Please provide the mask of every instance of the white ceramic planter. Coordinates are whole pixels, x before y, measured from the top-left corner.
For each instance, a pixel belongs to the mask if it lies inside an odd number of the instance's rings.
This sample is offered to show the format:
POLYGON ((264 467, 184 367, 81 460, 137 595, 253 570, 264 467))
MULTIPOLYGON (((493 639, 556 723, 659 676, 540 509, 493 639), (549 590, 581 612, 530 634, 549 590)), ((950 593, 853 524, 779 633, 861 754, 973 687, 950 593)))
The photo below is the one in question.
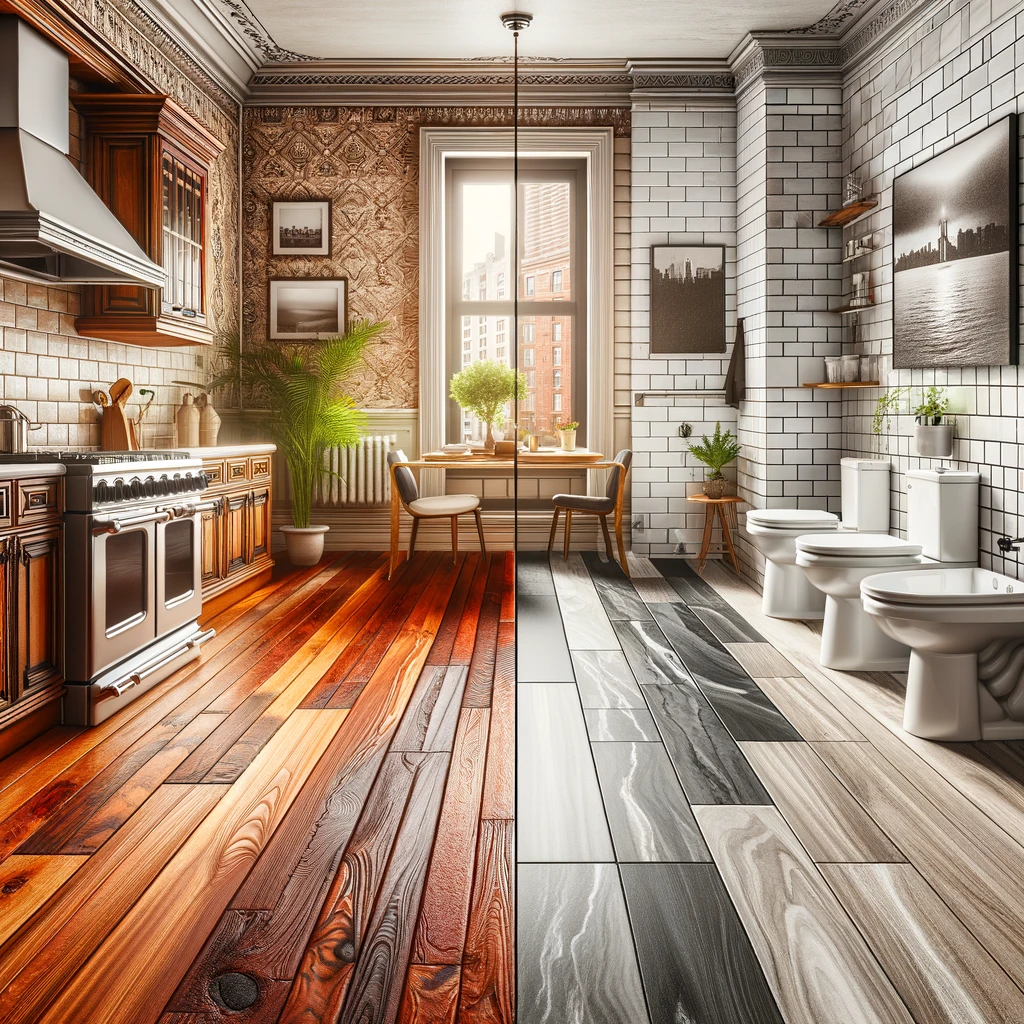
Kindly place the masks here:
POLYGON ((916 425, 915 430, 915 446, 920 457, 935 458, 948 458, 952 455, 953 443, 953 424, 940 424, 938 425, 916 425))
POLYGON ((561 450, 569 452, 576 450, 576 430, 558 430, 561 450))
POLYGON ((295 566, 311 566, 317 564, 323 555, 325 535, 329 528, 325 525, 316 525, 304 528, 292 526, 282 526, 281 531, 285 535, 286 547, 289 559, 295 566))

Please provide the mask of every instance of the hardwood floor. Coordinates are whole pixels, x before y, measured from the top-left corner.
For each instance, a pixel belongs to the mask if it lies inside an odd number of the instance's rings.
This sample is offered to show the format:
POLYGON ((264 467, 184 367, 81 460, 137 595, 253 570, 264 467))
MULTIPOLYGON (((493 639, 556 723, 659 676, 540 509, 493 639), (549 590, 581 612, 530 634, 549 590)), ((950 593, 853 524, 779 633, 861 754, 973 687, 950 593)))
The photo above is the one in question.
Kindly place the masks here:
POLYGON ((353 1021, 514 1021, 513 900, 514 577, 510 555, 449 557, 421 553, 388 583, 384 555, 348 554, 314 568, 285 574, 209 622, 219 632, 202 657, 93 730, 57 729, 0 763, 0 1018, 6 1022, 81 1022, 353 1021))
POLYGON ((699 577, 684 560, 631 560, 632 579, 598 553, 557 558, 420 554, 387 582, 384 556, 354 553, 284 575, 215 617, 216 638, 196 661, 93 730, 57 728, 0 762, 0 1019, 6 1024, 514 1024, 556 1024, 989 1024, 1024 1021, 1024 743, 934 744, 902 732, 902 677, 821 669, 816 625, 767 619, 755 592, 715 562, 699 577))

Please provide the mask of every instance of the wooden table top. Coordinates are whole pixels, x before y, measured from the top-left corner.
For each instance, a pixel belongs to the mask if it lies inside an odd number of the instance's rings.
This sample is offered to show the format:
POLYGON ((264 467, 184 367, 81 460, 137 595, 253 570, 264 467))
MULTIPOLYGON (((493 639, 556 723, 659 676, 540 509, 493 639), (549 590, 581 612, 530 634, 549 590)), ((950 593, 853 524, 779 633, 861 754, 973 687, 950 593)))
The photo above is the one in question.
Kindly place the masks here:
POLYGON ((595 469, 610 468, 616 464, 601 453, 584 449, 568 452, 555 448, 546 448, 533 453, 520 448, 517 460, 510 456, 497 456, 492 453, 482 452, 458 453, 439 451, 425 453, 419 460, 411 460, 404 464, 412 468, 475 468, 498 469, 529 468, 578 468, 595 469))
POLYGON ((743 498, 737 495, 726 495, 716 498, 711 497, 702 493, 687 496, 687 500, 693 502, 707 504, 737 504, 743 502, 743 498))

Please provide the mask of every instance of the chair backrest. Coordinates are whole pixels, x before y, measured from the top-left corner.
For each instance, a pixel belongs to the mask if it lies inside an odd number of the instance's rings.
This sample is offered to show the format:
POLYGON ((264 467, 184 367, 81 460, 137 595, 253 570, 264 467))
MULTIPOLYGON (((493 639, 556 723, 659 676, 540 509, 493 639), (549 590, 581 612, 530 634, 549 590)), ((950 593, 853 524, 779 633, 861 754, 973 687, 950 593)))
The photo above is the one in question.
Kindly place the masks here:
MULTIPOLYGON (((418 499, 418 489, 415 477, 410 469, 404 466, 398 466, 394 471, 394 479, 402 501, 407 505, 418 499)), ((405 463, 409 461, 404 452, 398 448, 387 452, 387 462, 390 467, 399 463, 405 463)))
POLYGON ((612 468, 609 474, 606 496, 614 500, 618 495, 620 475, 624 473, 628 473, 632 458, 632 451, 627 449, 623 449, 616 454, 614 461, 621 464, 623 468, 616 466, 612 468))

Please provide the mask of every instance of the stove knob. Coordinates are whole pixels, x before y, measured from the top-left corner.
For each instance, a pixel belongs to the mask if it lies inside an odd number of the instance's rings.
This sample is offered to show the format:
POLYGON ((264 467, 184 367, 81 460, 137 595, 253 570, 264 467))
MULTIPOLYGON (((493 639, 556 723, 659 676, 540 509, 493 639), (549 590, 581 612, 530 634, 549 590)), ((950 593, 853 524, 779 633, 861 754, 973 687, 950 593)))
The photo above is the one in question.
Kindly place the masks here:
POLYGON ((169 486, 167 476, 162 476, 154 481, 155 493, 161 496, 166 496, 169 492, 169 486))
POLYGON ((113 489, 113 496, 114 500, 119 501, 123 500, 125 496, 124 491, 124 481, 119 478, 114 482, 113 489))
POLYGON ((131 481, 129 489, 130 489, 130 494, 133 499, 139 499, 142 495, 142 483, 136 478, 131 481))
POLYGON ((190 492, 196 489, 196 481, 194 475, 191 473, 187 473, 184 478, 184 490, 190 492))
POLYGON ((94 501, 98 503, 103 503, 109 500, 109 489, 105 481, 99 481, 94 488, 94 501))
POLYGON ((142 484, 143 495, 148 498, 155 496, 155 485, 153 477, 148 477, 142 484))
POLYGON ((198 475, 197 479, 198 485, 198 489, 202 491, 207 489, 209 485, 209 480, 207 474, 204 472, 198 475))
POLYGON ((183 482, 180 474, 176 474, 170 481, 171 489, 171 493, 176 494, 181 493, 183 489, 183 482))

